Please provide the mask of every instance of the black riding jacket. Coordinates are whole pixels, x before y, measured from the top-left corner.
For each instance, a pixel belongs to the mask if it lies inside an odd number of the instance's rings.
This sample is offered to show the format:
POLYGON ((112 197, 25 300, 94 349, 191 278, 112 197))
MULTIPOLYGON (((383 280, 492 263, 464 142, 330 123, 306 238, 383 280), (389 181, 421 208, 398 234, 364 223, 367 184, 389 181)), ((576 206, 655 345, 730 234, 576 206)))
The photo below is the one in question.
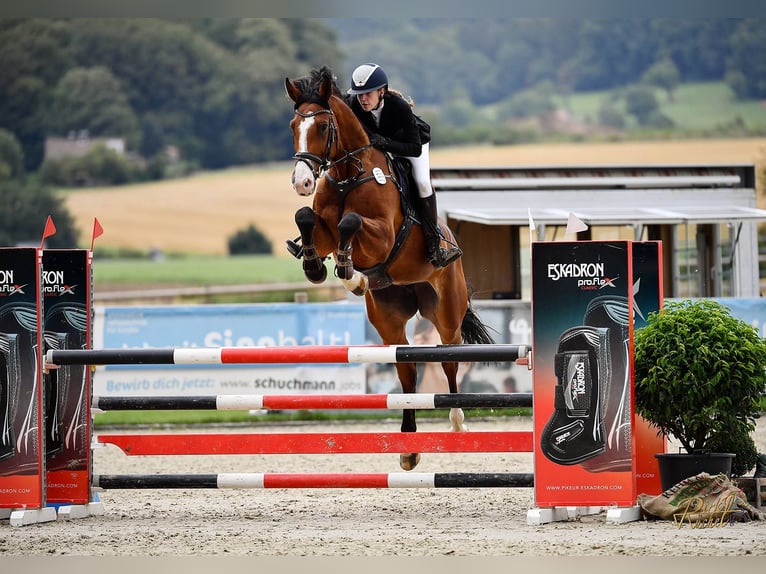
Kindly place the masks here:
POLYGON ((376 147, 396 155, 408 157, 419 157, 422 150, 422 145, 430 141, 430 129, 424 121, 414 114, 410 105, 405 99, 387 91, 383 97, 383 107, 380 117, 380 124, 377 125, 371 112, 364 112, 355 96, 347 96, 346 101, 365 128, 369 134, 378 134, 383 137, 375 142, 376 147))

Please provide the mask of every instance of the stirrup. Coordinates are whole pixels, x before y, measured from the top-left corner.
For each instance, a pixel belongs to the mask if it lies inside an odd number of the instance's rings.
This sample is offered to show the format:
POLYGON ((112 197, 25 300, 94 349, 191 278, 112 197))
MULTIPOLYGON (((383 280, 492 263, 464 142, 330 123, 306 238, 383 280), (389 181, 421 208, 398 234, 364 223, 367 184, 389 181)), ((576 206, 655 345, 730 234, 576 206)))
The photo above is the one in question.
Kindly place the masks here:
POLYGON ((453 247, 446 249, 438 247, 435 252, 431 255, 429 259, 433 266, 437 268, 442 268, 449 265, 462 256, 463 252, 459 247, 453 247))
POLYGON ((297 242, 300 238, 299 237, 294 240, 286 240, 287 251, 297 259, 301 259, 303 254, 303 247, 297 242))

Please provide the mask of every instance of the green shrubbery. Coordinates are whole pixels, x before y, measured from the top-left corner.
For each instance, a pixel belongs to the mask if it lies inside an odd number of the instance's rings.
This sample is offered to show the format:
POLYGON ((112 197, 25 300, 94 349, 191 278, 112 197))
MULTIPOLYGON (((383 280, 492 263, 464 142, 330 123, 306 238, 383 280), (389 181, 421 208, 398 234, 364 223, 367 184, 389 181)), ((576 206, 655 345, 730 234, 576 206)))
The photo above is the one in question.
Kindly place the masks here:
POLYGON ((195 165, 185 162, 168 162, 163 156, 158 155, 148 161, 137 161, 130 156, 118 153, 102 145, 96 145, 83 156, 71 156, 53 160, 49 158, 42 163, 39 173, 40 179, 44 184, 65 187, 109 186, 187 176, 195 170, 195 165))
POLYGON ((666 301, 663 311, 649 314, 647 325, 636 330, 634 343, 635 353, 635 410, 664 435, 676 437, 688 454, 715 451, 736 453, 734 474, 744 473, 755 464, 754 444, 750 435, 760 414, 760 403, 766 381, 766 344, 756 329, 746 322, 733 316, 729 308, 713 299, 666 301))
POLYGON ((253 225, 251 224, 244 229, 238 231, 228 239, 228 250, 230 255, 253 254, 273 254, 272 242, 261 232, 253 225))

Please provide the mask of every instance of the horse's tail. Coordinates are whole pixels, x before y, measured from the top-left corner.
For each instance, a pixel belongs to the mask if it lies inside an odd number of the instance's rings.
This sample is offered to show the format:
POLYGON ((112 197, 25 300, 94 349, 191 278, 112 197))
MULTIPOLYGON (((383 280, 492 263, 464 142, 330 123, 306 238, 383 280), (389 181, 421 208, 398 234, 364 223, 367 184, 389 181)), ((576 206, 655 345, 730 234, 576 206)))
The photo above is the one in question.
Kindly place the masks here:
POLYGON ((487 327, 480 319, 473 309, 469 298, 468 306, 461 325, 461 331, 463 343, 468 344, 494 344, 494 340, 487 327))

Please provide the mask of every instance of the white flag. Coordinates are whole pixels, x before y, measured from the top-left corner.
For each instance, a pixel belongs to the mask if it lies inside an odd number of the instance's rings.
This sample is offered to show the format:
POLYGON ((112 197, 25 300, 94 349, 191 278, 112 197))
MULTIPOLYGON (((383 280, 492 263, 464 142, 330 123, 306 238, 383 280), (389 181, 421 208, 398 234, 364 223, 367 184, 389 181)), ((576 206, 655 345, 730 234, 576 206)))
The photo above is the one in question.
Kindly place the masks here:
POLYGON ((568 235, 588 230, 588 226, 573 213, 569 212, 568 221, 565 234, 568 235))

